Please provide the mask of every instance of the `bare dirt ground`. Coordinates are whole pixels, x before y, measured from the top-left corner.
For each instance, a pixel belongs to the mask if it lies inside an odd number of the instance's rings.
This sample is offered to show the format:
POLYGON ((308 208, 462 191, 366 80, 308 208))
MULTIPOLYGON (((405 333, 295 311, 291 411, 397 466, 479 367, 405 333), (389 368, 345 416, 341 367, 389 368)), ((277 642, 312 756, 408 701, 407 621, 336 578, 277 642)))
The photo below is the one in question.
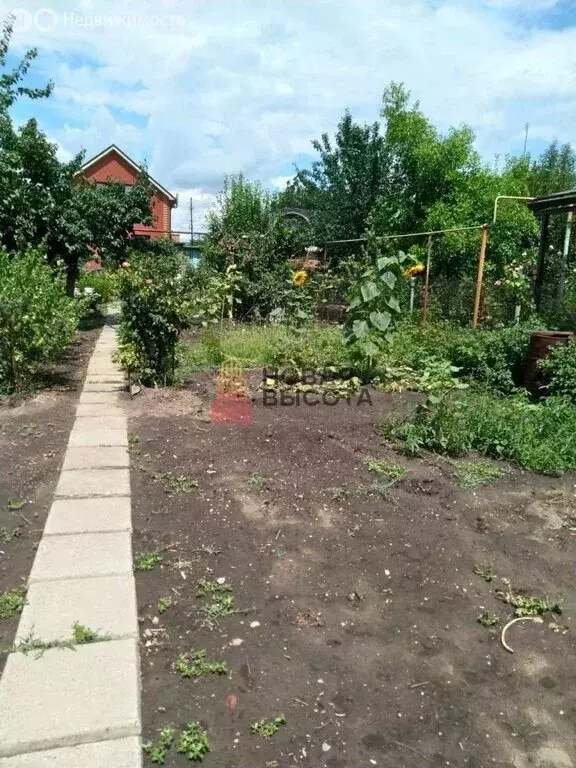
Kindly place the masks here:
MULTIPOLYGON (((185 390, 145 391, 130 404, 133 466, 134 553, 159 552, 163 563, 153 570, 136 574, 142 638, 144 737, 154 740, 168 723, 179 729, 195 718, 208 730, 212 748, 204 763, 211 768, 331 768, 465 766, 472 768, 567 768, 576 765, 574 553, 576 544, 569 522, 575 508, 575 476, 554 478, 511 469, 497 482, 471 491, 458 487, 452 465, 439 457, 409 461, 381 443, 380 425, 385 415, 411 398, 400 395, 373 394, 373 406, 265 407, 257 400, 251 425, 210 424, 209 411, 214 386, 210 376, 198 374, 185 390), (544 623, 521 622, 510 628, 507 638, 515 653, 508 653, 500 643, 500 629, 515 613, 495 595, 505 577, 523 594, 563 599, 562 616, 545 615, 544 623), (203 611, 210 599, 195 596, 199 579, 224 579, 232 586, 236 613, 210 626, 203 611), (172 666, 180 654, 205 648, 209 661, 226 661, 229 674, 182 679, 172 666), (389 488, 363 465, 368 456, 403 464, 408 473, 389 488), (283 714, 287 722, 270 741, 250 732, 252 722, 283 714), (484 611, 498 615, 501 624, 492 630, 476 622, 484 611), (490 564, 497 578, 488 583, 472 571, 490 564), (165 613, 158 612, 157 601, 168 596, 173 602, 165 613)), ((167 767, 190 764, 173 746, 166 758, 167 767)))
MULTIPOLYGON (((43 379, 45 388, 32 396, 0 397, 0 593, 15 588, 25 587, 44 526, 60 471, 87 365, 100 329, 96 328, 80 332, 60 362, 46 370, 43 379)), ((0 649, 11 648, 20 616, 0 621, 0 649)), ((0 673, 4 667, 5 654, 0 654, 0 673)))

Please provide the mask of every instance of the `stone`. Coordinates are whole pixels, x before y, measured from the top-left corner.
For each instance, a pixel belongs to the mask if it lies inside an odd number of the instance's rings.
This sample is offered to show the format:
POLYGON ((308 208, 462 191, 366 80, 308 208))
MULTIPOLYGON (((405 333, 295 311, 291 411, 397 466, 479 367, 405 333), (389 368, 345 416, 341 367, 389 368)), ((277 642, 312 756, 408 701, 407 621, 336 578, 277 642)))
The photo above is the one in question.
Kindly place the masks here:
POLYGON ((72 447, 67 450, 64 461, 63 470, 79 469, 112 468, 126 468, 130 466, 129 454, 127 448, 119 446, 96 446, 92 447, 72 447))
POLYGON ((139 737, 129 737, 110 741, 94 742, 77 746, 42 751, 19 755, 9 758, 0 758, 0 768, 111 768, 142 768, 142 750, 139 737))
POLYGON ((79 406, 84 405, 100 404, 121 405, 120 392, 113 391, 107 392, 87 391, 89 392, 82 392, 79 399, 79 406))
POLYGON ((92 403, 88 402, 79 403, 76 412, 77 417, 97 416, 102 418, 108 415, 115 417, 116 416, 121 416, 125 413, 119 402, 113 400, 110 402, 96 402, 92 403))
POLYGON ((13 756, 21 753, 91 742, 138 735, 140 731, 139 692, 139 658, 136 640, 129 639, 76 646, 75 650, 58 648, 45 651, 39 659, 33 654, 11 653, 8 657, 0 688, 0 756, 13 756))
POLYGON ((31 633, 43 640, 72 639, 73 624, 77 621, 81 624, 103 635, 109 635, 115 638, 138 637, 137 609, 134 579, 132 573, 119 576, 112 576, 31 583, 27 595, 27 603, 23 610, 18 629, 17 639, 26 637, 31 633))
POLYGON ((124 414, 114 415, 110 414, 105 416, 82 416, 78 415, 74 424, 73 430, 76 432, 85 431, 93 429, 98 429, 127 430, 127 419, 124 414))
POLYGON ((84 385, 84 392, 119 392, 125 390, 125 385, 118 383, 97 382, 87 381, 84 385))
POLYGON ((82 427, 78 428, 74 427, 70 435, 68 446, 73 447, 122 446, 126 447, 128 443, 127 432, 126 428, 118 429, 111 429, 95 427, 91 428, 82 427))
POLYGON ((131 505, 129 497, 110 497, 69 499, 58 499, 53 502, 45 527, 44 536, 78 533, 91 533, 121 531, 131 531, 131 505))
POLYGON ((30 583, 43 581, 111 575, 129 574, 133 572, 131 537, 130 532, 104 532, 96 533, 73 534, 64 536, 46 536, 41 539, 29 579, 30 583))
POLYGON ((130 474, 128 469, 80 469, 62 471, 56 490, 55 497, 70 497, 83 498, 93 496, 125 496, 130 495, 130 474))

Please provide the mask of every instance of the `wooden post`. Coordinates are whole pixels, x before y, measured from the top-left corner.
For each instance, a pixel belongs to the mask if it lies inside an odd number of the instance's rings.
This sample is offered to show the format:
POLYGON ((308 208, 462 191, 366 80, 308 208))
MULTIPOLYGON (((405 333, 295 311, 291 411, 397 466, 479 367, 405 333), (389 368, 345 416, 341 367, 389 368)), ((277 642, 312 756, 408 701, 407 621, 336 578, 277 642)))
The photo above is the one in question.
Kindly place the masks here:
POLYGON ((429 296, 429 289, 430 267, 431 262, 432 240, 432 235, 429 235, 428 240, 427 255, 425 275, 424 293, 423 302, 422 323, 425 323, 427 319, 429 296))
POLYGON ((573 211, 569 211, 567 217, 561 263, 558 278, 556 297, 556 313, 559 317, 562 311, 564 299, 565 283, 568 259, 570 248, 572 223, 573 221, 573 211))
POLYGON ((483 280, 487 242, 488 225, 484 224, 482 228, 482 234, 477 276, 473 321, 473 326, 475 329, 478 325, 479 314, 483 280))
POLYGON ((542 217, 538 260, 534 288, 534 298, 536 311, 538 312, 540 308, 542 287, 545 269, 545 264, 546 250, 548 238, 549 214, 545 213, 542 217))

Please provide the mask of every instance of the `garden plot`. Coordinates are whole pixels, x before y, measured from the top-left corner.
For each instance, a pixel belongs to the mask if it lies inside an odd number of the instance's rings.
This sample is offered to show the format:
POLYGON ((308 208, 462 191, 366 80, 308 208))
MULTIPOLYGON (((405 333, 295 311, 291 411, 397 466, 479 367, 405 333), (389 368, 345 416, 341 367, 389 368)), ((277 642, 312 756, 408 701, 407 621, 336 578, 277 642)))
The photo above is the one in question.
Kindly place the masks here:
POLYGON ((256 400, 251 425, 210 424, 212 377, 197 373, 186 390, 145 390, 130 406, 135 561, 141 633, 145 764, 188 765, 191 756, 217 768, 310 766, 332 768, 458 766, 521 768, 576 765, 574 631, 573 568, 576 530, 574 476, 548 477, 489 462, 405 458, 382 444, 380 425, 388 412, 405 407, 414 395, 373 394, 373 406, 266 407, 256 400), (504 638, 512 653, 501 644, 501 630, 515 617, 504 638))
MULTIPOLYGON (((5 650, 12 646, 21 610, 25 600, 25 588, 52 499, 69 436, 75 417, 76 403, 88 361, 99 332, 97 328, 92 330, 80 332, 60 363, 46 371, 45 380, 47 387, 34 396, 27 398, 19 396, 0 398, 0 649, 5 650)), ((6 657, 3 652, 0 656, 0 672, 3 668, 6 657)))

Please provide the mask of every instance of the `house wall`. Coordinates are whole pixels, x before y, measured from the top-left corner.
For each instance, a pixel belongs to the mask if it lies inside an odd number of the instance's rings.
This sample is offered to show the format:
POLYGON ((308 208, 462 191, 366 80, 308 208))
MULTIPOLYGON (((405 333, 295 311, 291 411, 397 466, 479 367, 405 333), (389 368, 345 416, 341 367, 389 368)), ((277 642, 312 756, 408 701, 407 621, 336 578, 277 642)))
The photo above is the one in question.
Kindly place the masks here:
MULTIPOLYGON (((98 182, 105 182, 110 180, 119 181, 125 184, 135 184, 137 179, 137 173, 115 153, 112 152, 92 165, 84 173, 84 177, 88 180, 98 182)), ((152 212, 155 222, 150 226, 139 224, 134 225, 133 230, 135 235, 149 235, 152 240, 169 235, 171 228, 171 207, 166 197, 156 193, 152 199, 152 212), (150 230, 161 230, 159 233, 150 230)))

